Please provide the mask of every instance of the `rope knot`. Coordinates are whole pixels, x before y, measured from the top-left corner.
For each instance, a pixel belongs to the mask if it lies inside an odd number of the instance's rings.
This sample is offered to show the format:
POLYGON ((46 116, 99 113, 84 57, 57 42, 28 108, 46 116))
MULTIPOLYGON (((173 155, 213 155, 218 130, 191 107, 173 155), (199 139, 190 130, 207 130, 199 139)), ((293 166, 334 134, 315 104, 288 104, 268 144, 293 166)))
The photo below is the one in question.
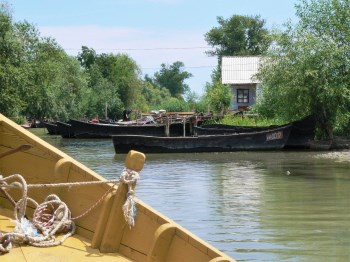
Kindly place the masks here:
POLYGON ((139 173, 133 170, 126 168, 124 168, 120 177, 120 181, 129 186, 137 182, 137 181, 140 177, 139 173))
POLYGON ((136 204, 134 200, 135 192, 132 188, 132 187, 137 181, 140 177, 139 173, 133 170, 126 168, 124 168, 120 177, 120 181, 127 185, 128 185, 127 199, 126 200, 122 208, 123 209, 124 217, 126 221, 130 228, 135 225, 136 211, 136 204))

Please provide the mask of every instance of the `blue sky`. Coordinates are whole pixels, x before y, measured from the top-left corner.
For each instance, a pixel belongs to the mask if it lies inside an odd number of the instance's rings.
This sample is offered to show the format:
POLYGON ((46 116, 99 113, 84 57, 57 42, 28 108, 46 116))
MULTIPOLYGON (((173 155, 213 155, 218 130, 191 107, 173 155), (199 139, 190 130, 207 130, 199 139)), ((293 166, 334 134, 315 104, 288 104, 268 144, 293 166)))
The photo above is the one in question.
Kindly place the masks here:
POLYGON ((66 50, 68 54, 75 55, 80 51, 82 44, 95 49, 97 53, 128 53, 140 67, 143 73, 153 76, 154 72, 158 71, 162 62, 169 65, 177 61, 182 61, 185 65, 185 70, 194 75, 187 82, 193 91, 200 95, 203 93, 206 82, 210 81, 211 73, 217 62, 216 57, 208 57, 204 52, 210 49, 204 38, 204 34, 217 25, 217 17, 221 16, 226 19, 236 14, 253 16, 258 15, 265 19, 269 28, 280 27, 289 19, 295 20, 295 10, 294 6, 299 0, 174 0, 37 0, 6 0, 12 7, 14 21, 20 21, 27 20, 38 28, 42 36, 52 36, 66 50))

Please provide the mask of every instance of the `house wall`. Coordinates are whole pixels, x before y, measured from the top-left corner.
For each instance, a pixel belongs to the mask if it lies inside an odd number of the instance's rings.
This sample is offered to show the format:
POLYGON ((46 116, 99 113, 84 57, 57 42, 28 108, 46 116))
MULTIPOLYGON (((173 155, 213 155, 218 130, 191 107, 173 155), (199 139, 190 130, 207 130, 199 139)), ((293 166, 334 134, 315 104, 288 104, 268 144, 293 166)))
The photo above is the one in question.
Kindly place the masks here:
POLYGON ((247 108, 255 104, 258 85, 259 84, 238 84, 240 85, 234 84, 236 85, 231 85, 233 97, 232 110, 236 111, 237 110, 247 108), (247 103, 238 103, 237 100, 237 90, 240 89, 249 89, 249 102, 247 103))

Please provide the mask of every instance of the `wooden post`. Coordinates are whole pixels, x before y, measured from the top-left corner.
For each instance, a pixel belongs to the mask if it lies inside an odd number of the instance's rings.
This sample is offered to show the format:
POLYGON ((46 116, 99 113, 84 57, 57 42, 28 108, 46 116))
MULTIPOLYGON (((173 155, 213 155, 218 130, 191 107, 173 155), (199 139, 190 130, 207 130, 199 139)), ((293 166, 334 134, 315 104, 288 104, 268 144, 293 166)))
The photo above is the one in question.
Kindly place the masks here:
MULTIPOLYGON (((128 189, 128 185, 124 184, 119 184, 117 190, 108 195, 104 201, 104 204, 98 222, 95 233, 92 240, 92 248, 98 248, 103 253, 110 253, 117 252, 119 248, 122 238, 124 230, 127 226, 122 209, 122 205, 123 206, 127 197, 128 189)), ((125 163, 125 167, 138 172, 142 169, 145 161, 145 155, 139 152, 131 150, 128 154, 125 163)))
POLYGON ((168 137, 170 136, 170 123, 169 118, 170 117, 166 116, 165 131, 165 136, 168 137))
POLYGON ((184 117, 183 120, 183 135, 185 138, 186 134, 186 117, 184 117))

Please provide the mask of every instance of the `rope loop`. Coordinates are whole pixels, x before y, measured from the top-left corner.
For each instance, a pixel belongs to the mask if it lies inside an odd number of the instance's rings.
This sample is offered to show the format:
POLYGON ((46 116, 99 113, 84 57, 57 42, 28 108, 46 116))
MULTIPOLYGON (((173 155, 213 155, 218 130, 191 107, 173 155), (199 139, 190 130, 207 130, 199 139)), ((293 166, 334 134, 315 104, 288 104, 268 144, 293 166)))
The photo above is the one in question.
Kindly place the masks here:
POLYGON ((9 252, 13 243, 23 243, 38 247, 43 247, 56 246, 62 244, 67 238, 75 233, 76 226, 73 220, 81 218, 90 212, 100 204, 106 196, 118 183, 123 183, 128 186, 128 190, 125 203, 122 208, 126 222, 130 228, 135 225, 136 211, 136 204, 134 199, 135 195, 133 188, 140 176, 138 172, 125 167, 122 172, 121 176, 117 180, 64 183, 58 184, 43 184, 27 185, 26 181, 21 175, 17 174, 12 175, 5 178, 0 175, 0 189, 9 199, 14 207, 14 216, 16 225, 14 231, 10 233, 0 233, 0 255, 9 252), (28 188, 35 188, 58 187, 67 186, 65 187, 100 184, 114 182, 114 184, 98 201, 82 214, 72 219, 71 212, 67 206, 58 196, 53 194, 46 197, 45 201, 39 205, 34 199, 27 196, 28 188), (19 188, 22 192, 22 197, 16 202, 6 191, 11 188, 19 188), (32 223, 26 217, 26 209, 28 202, 35 206, 32 223), (66 234, 58 241, 56 241, 55 234, 60 233, 66 234))
POLYGON ((120 177, 120 182, 121 182, 130 186, 131 185, 135 184, 140 177, 139 173, 133 170, 129 169, 125 167, 122 172, 121 176, 120 177))

